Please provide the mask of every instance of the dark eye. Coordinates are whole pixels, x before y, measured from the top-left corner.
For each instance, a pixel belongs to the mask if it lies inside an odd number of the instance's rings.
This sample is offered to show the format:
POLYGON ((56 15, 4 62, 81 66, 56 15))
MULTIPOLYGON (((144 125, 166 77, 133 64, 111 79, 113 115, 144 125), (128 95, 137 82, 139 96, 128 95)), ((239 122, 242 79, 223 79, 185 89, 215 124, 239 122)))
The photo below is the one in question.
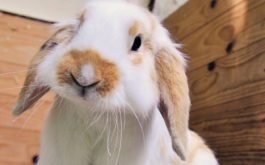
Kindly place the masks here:
POLYGON ((142 42, 141 40, 141 36, 136 36, 133 43, 131 50, 133 51, 137 51, 141 46, 142 42))

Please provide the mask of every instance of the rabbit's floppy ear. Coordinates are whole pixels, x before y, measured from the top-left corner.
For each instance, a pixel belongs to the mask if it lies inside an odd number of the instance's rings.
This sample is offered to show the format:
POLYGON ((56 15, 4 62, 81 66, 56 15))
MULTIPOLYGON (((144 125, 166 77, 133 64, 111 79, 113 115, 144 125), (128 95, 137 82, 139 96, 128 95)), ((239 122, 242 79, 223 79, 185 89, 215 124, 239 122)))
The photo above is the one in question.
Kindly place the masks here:
POLYGON ((190 103, 189 92, 186 74, 185 71, 185 60, 184 58, 167 36, 162 36, 166 41, 160 45, 160 47, 157 51, 155 59, 156 70, 158 77, 158 81, 160 92, 160 106, 159 108, 163 115, 164 119, 166 123, 172 139, 173 148, 183 161, 186 159, 187 147, 187 140, 188 124, 190 103))
POLYGON ((39 65, 47 54, 54 49, 57 45, 66 41, 70 39, 73 35, 74 29, 74 25, 70 24, 64 24, 55 30, 57 31, 51 36, 49 40, 44 43, 40 50, 32 59, 29 65, 28 71, 25 79, 23 88, 20 92, 17 103, 14 108, 13 107, 12 113, 14 116, 18 116, 34 105, 43 95, 47 93, 50 89, 49 85, 45 84, 38 79, 37 73, 37 69, 39 65))

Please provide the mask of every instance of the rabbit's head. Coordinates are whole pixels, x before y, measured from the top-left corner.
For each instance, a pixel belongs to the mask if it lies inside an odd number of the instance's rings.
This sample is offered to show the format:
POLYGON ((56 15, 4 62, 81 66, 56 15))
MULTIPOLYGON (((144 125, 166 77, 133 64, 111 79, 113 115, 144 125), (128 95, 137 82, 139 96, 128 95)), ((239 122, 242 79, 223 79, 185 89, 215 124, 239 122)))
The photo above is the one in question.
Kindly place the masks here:
POLYGON ((70 101, 74 104, 84 107, 84 110, 89 112, 91 108, 102 111, 114 111, 117 109, 129 109, 144 117, 158 106, 162 112, 164 118, 172 138, 173 147, 181 158, 185 160, 189 110, 190 103, 189 99, 187 81, 185 73, 185 60, 181 53, 175 49, 175 45, 168 36, 167 32, 152 14, 145 9, 125 1, 91 1, 86 6, 84 10, 78 18, 59 24, 54 34, 42 47, 36 56, 32 59, 24 86, 19 96, 18 102, 13 111, 13 115, 19 115, 31 107, 46 93, 51 89, 58 95, 63 98, 70 101))

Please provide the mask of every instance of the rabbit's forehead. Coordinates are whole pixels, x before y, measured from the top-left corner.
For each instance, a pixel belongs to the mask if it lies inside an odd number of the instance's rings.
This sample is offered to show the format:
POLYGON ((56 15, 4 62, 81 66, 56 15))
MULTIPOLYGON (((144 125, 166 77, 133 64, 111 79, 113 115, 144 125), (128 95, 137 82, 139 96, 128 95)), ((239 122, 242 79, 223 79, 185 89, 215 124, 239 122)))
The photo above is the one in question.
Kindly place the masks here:
POLYGON ((148 32, 151 27, 150 20, 144 10, 136 6, 132 5, 128 3, 95 3, 95 4, 87 6, 84 13, 82 15, 84 18, 79 30, 75 37, 74 37, 70 46, 74 49, 84 50, 91 49, 97 50, 100 54, 104 56, 111 55, 112 60, 114 58, 113 54, 115 54, 118 59, 119 55, 128 53, 128 48, 131 43, 132 35, 137 35, 136 32, 137 27, 140 26, 148 32))

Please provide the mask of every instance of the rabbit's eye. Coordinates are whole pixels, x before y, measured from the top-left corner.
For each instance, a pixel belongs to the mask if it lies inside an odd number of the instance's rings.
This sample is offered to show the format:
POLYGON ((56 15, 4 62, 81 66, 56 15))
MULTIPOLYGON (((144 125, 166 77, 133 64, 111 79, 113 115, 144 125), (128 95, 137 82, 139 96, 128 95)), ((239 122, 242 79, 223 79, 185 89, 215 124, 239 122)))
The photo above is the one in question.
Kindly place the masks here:
POLYGON ((139 35, 135 37, 134 42, 131 49, 132 51, 136 51, 140 48, 142 43, 141 39, 141 35, 140 37, 139 35))

